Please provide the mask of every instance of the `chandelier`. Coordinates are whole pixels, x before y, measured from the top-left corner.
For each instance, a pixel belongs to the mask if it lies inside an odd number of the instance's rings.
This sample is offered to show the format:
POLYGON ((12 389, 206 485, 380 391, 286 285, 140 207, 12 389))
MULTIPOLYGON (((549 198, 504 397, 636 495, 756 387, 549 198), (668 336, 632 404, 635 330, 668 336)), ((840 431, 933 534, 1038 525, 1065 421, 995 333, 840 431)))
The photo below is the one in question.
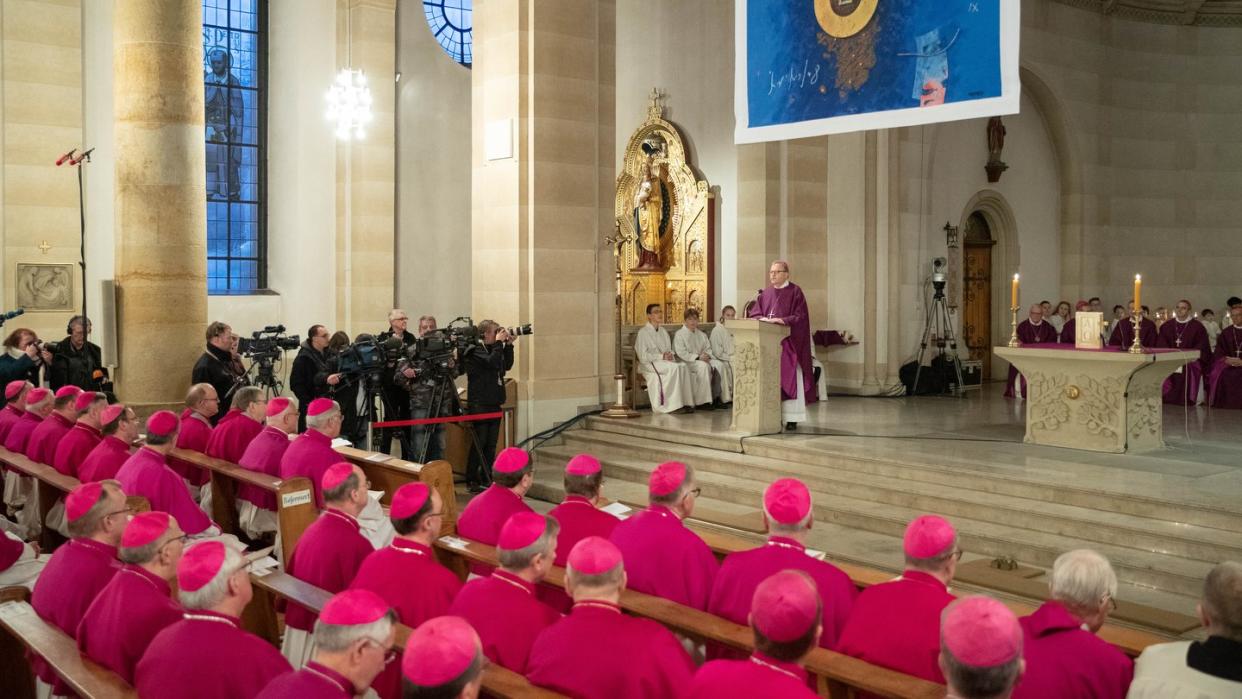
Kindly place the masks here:
POLYGON ((362 70, 343 68, 326 94, 327 106, 326 118, 336 124, 335 134, 340 141, 359 140, 365 138, 365 126, 372 121, 372 95, 362 70))

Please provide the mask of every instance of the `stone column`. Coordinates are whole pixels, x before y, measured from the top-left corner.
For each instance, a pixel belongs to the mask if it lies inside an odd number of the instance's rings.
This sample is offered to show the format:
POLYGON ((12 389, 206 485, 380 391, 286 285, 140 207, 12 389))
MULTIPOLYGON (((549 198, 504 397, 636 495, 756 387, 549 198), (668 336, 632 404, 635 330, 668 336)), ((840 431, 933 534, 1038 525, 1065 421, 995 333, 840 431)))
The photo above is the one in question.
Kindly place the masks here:
POLYGON ((767 272, 772 261, 780 256, 781 192, 782 173, 779 142, 738 145, 737 264, 737 314, 741 317, 746 303, 754 298, 757 290, 767 287, 767 272))
POLYGON ((205 172, 201 5, 193 0, 116 0, 114 32, 115 163, 116 264, 119 366, 116 377, 118 393, 128 405, 155 407, 181 402, 189 384, 192 365, 203 350, 207 307, 206 278, 205 172))

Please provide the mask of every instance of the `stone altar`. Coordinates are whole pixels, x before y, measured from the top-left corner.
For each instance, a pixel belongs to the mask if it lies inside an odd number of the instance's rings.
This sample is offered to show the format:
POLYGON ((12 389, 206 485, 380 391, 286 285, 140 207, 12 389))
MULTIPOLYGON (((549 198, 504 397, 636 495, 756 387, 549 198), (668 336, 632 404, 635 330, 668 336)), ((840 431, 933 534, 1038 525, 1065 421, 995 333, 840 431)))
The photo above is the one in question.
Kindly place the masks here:
POLYGON ((750 435, 777 434, 782 430, 780 360, 782 351, 781 342, 789 333, 789 327, 750 319, 737 319, 723 322, 734 337, 735 353, 731 361, 734 375, 734 386, 731 430, 750 435))
POLYGON ((1163 448, 1161 386, 1165 378, 1185 364, 1198 358, 1198 352, 1157 349, 1137 354, 1109 349, 1095 350, 1076 350, 1067 346, 1033 345, 1022 347, 994 347, 996 355, 1010 362, 1026 377, 1029 397, 1026 409, 1026 443, 1114 453, 1145 452, 1163 448))

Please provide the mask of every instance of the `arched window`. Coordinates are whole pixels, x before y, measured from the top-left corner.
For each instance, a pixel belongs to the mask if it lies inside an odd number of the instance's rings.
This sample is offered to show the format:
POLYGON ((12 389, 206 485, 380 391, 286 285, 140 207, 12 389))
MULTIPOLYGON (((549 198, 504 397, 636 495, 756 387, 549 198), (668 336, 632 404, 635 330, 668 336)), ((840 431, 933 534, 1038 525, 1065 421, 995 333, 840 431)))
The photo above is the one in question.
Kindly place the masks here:
POLYGON ((204 76, 207 224, 207 284, 209 294, 247 294, 266 286, 265 189, 266 25, 266 0, 203 0, 203 66, 204 76))
POLYGON ((450 57, 463 66, 470 67, 472 63, 472 0, 424 0, 424 9, 428 24, 436 40, 450 57))

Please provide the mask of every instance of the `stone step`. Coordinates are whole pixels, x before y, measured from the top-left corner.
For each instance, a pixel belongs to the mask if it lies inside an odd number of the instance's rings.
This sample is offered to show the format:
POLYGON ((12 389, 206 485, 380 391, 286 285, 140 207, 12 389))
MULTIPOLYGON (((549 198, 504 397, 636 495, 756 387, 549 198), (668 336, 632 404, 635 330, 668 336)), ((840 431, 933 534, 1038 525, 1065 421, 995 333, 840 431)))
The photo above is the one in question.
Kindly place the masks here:
MULTIPOLYGON (((931 483, 1193 525, 1235 533, 1242 530, 1242 504, 1222 494, 1215 497, 1201 492, 1187 493, 1159 473, 1092 465, 1088 474, 1074 468, 1063 449, 1026 446, 1020 456, 1005 442, 990 450, 986 462, 964 454, 951 440, 911 440, 908 449, 899 449, 880 440, 833 438, 827 447, 822 437, 739 437, 729 432, 698 436, 694 443, 720 451, 739 453, 744 440, 746 455, 889 477, 906 482, 931 483), (1033 457, 1026 453, 1033 450, 1047 456, 1033 457)), ((686 436, 696 433, 667 426, 591 418, 582 432, 617 434, 680 446, 686 436)), ((1108 455, 1133 462, 1152 457, 1108 455)))
POLYGON ((689 460, 697 469, 728 474, 747 473, 765 483, 786 476, 800 477, 815 492, 827 492, 956 517, 963 516, 1159 553, 1166 553, 1211 563, 1242 558, 1242 539, 1235 532, 1050 502, 1043 502, 991 492, 929 482, 913 482, 896 477, 693 447, 682 447, 591 430, 565 432, 565 448, 658 463, 675 457, 689 460))
MULTIPOLYGON (((965 550, 988 556, 1012 556, 1021 561, 1047 568, 1062 552, 1089 545, 1111 560, 1119 578, 1131 583, 1188 595, 1198 594, 1211 564, 1166 554, 1160 554, 1098 542, 1085 542, 1081 539, 963 516, 952 516, 965 550)), ((908 521, 929 510, 860 499, 831 492, 814 490, 816 520, 900 538, 908 521)), ((741 476, 698 470, 698 480, 705 496, 714 500, 756 507, 768 479, 756 479, 753 473, 741 476)), ((635 459, 631 451, 628 459, 598 453, 608 478, 644 484, 655 462, 635 459)), ((551 464, 562 463, 574 453, 573 437, 567 432, 565 446, 539 449, 551 464)))

